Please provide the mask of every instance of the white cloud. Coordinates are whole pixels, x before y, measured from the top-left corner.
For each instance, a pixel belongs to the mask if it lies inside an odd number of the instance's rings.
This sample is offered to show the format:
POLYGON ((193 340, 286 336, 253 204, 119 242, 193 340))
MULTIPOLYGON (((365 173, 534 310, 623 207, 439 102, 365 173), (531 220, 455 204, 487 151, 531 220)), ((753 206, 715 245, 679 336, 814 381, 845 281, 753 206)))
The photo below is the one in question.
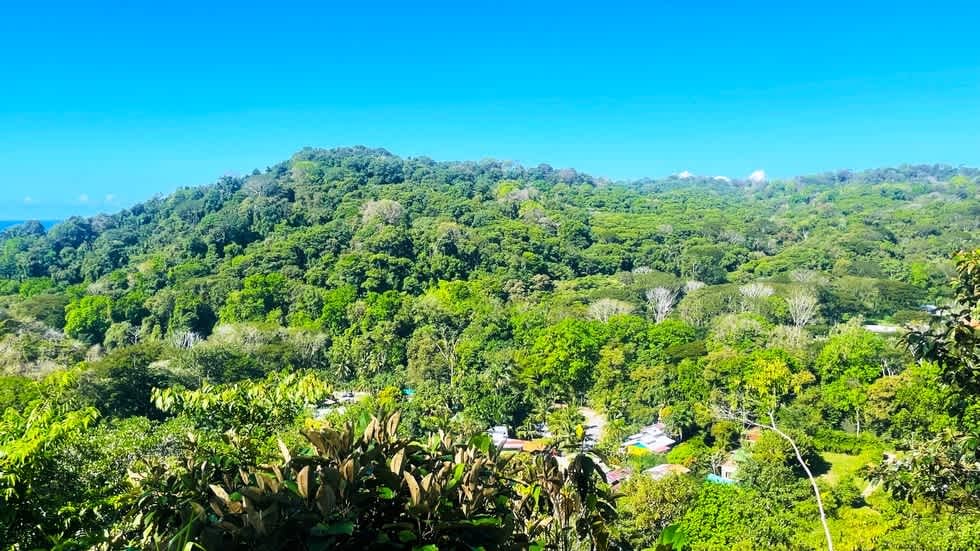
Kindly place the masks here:
POLYGON ((694 176, 690 171, 686 170, 683 171, 677 174, 677 177, 681 179, 688 179, 694 176))
POLYGON ((30 196, 25 196, 23 200, 24 204, 32 204, 34 201, 34 199, 30 196))
POLYGON ((78 201, 82 203, 87 203, 89 200, 89 196, 86 194, 82 194, 78 197, 78 201))
POLYGON ((105 202, 107 203, 111 203, 115 202, 116 198, 116 196, 115 195, 110 193, 105 196, 105 202))
POLYGON ((713 177, 713 180, 717 181, 726 182, 726 183, 731 181, 730 177, 718 175, 713 177))
POLYGON ((762 183, 766 181, 767 177, 765 171, 760 169, 751 173, 748 177, 748 181, 755 183, 762 183))

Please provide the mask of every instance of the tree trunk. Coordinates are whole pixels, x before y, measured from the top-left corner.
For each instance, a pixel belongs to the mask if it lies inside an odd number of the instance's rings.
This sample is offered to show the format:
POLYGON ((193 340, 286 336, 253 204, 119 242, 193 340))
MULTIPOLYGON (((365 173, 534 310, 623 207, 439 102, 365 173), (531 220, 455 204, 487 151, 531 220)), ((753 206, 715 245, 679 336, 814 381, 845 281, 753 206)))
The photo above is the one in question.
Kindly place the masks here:
POLYGON ((777 427, 774 414, 774 410, 770 409, 768 413, 770 424, 764 424, 754 421, 744 411, 740 414, 733 412, 724 413, 722 417, 732 420, 736 420, 750 426, 771 430, 791 445, 796 456, 798 462, 805 472, 813 490, 818 507, 821 522, 827 545, 828 551, 834 551, 833 541, 829 526, 820 491, 815 478, 804 459, 794 439, 777 427))
POLYGON ((769 413, 771 424, 768 428, 772 430, 778 435, 789 443, 793 449, 799 463, 804 470, 809 480, 815 495, 822 525, 828 547, 828 551, 834 551, 833 542, 819 489, 815 479, 811 471, 807 465, 795 441, 787 434, 778 429, 774 417, 774 413, 769 413))

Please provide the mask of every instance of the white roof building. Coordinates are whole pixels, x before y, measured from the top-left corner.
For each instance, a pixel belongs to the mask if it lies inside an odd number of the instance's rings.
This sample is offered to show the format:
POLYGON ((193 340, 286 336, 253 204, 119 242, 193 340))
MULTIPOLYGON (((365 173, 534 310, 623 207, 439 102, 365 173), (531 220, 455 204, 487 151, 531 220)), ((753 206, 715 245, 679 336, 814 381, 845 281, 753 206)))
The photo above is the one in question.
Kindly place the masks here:
POLYGON ((495 426, 488 429, 487 433, 491 438, 495 446, 502 447, 509 437, 509 431, 508 427, 501 425, 495 426))
POLYGON ((623 444, 623 448, 633 447, 647 450, 658 453, 666 453, 676 441, 665 434, 665 427, 662 423, 657 423, 644 428, 639 432, 627 438, 623 444))

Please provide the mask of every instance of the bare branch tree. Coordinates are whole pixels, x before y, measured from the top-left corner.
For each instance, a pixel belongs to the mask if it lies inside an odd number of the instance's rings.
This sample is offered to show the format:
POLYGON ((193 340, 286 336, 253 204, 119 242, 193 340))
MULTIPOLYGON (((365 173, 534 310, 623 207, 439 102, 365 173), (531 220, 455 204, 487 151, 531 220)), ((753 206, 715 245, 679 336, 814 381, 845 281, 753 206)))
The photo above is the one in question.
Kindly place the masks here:
POLYGON ((614 316, 629 314, 634 310, 634 306, 626 302, 609 298, 604 298, 596 301, 589 306, 588 313, 589 317, 593 319, 604 323, 614 316))
POLYGON ((793 281, 810 286, 821 286, 827 283, 827 278, 817 271, 806 269, 799 269, 791 272, 790 277, 793 281))
POLYGON ((404 213, 402 205, 396 201, 388 199, 383 199, 375 201, 369 201, 363 205, 361 210, 362 218, 362 223, 367 223, 375 219, 379 219, 386 224, 394 224, 398 222, 404 213))
POLYGON ((759 312, 764 311, 765 300, 774 294, 774 290, 771 286, 758 282, 752 282, 739 287, 739 292, 741 296, 740 307, 741 311, 753 312, 751 311, 759 312))
POLYGON ((787 301, 789 312, 794 324, 798 328, 802 328, 816 319, 819 312, 819 303, 817 297, 813 294, 807 291, 798 291, 788 298, 787 301))
POLYGON ((761 299, 770 297, 774 294, 774 290, 771 286, 758 282, 754 282, 741 286, 738 291, 745 297, 749 299, 761 299))
POLYGON ((646 297, 649 304, 653 311, 656 323, 662 322, 672 311, 678 295, 678 291, 664 287, 657 287, 646 291, 646 297))
POLYGON ((688 280, 684 286, 684 293, 688 294, 702 288, 707 285, 703 282, 695 280, 688 280))
POLYGON ((201 336, 195 332, 191 331, 181 331, 173 334, 171 337, 171 342, 174 347, 185 350, 193 347, 202 341, 201 336))
POLYGON ((768 413, 769 423, 762 423, 752 419, 748 411, 720 407, 716 407, 716 416, 723 419, 739 422, 745 425, 770 430, 790 444, 800 465, 803 469, 812 487, 817 503, 819 514, 825 537, 828 551, 833 551, 834 547, 830 530, 820 491, 814 475, 806 463, 798 446, 792 437, 777 427, 774 410, 770 409, 768 413))

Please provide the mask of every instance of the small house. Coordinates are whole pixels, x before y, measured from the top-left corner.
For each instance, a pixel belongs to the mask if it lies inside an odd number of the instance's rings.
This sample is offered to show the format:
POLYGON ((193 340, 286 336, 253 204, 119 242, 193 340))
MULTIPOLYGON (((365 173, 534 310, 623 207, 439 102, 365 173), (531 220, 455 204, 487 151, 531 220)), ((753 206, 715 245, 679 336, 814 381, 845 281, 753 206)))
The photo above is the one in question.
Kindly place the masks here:
POLYGON ((739 448, 728 455, 724 463, 720 466, 719 473, 722 478, 729 481, 736 481, 741 464, 745 462, 748 458, 748 454, 744 448, 739 448))
POLYGON ((881 334, 885 335, 894 334, 900 332, 901 328, 897 326, 893 325, 879 324, 867 324, 862 327, 868 331, 877 334, 881 334))
POLYGON ((503 451, 517 452, 526 450, 530 442, 520 439, 506 438, 497 446, 503 451))
POLYGON ((730 455, 720 467, 720 476, 724 479, 730 481, 734 481, 738 471, 738 465, 730 455))
POLYGON ((757 443, 760 439, 762 435, 762 429, 758 427, 754 427, 745 432, 744 438, 744 444, 751 446, 757 443))
POLYGON ((507 426, 502 425, 498 425, 487 430, 487 434, 491 437, 492 441, 495 446, 500 447, 509 439, 509 430, 507 426))
POLYGON ((624 442, 622 446, 629 454, 636 455, 642 455, 648 453, 666 453, 676 441, 667 436, 665 432, 665 425, 658 423, 643 428, 641 431, 628 437, 624 442))
POLYGON ((620 468, 612 470, 605 473, 605 476, 608 483, 614 488, 618 487, 623 482, 629 478, 632 474, 632 470, 628 468, 620 468))

